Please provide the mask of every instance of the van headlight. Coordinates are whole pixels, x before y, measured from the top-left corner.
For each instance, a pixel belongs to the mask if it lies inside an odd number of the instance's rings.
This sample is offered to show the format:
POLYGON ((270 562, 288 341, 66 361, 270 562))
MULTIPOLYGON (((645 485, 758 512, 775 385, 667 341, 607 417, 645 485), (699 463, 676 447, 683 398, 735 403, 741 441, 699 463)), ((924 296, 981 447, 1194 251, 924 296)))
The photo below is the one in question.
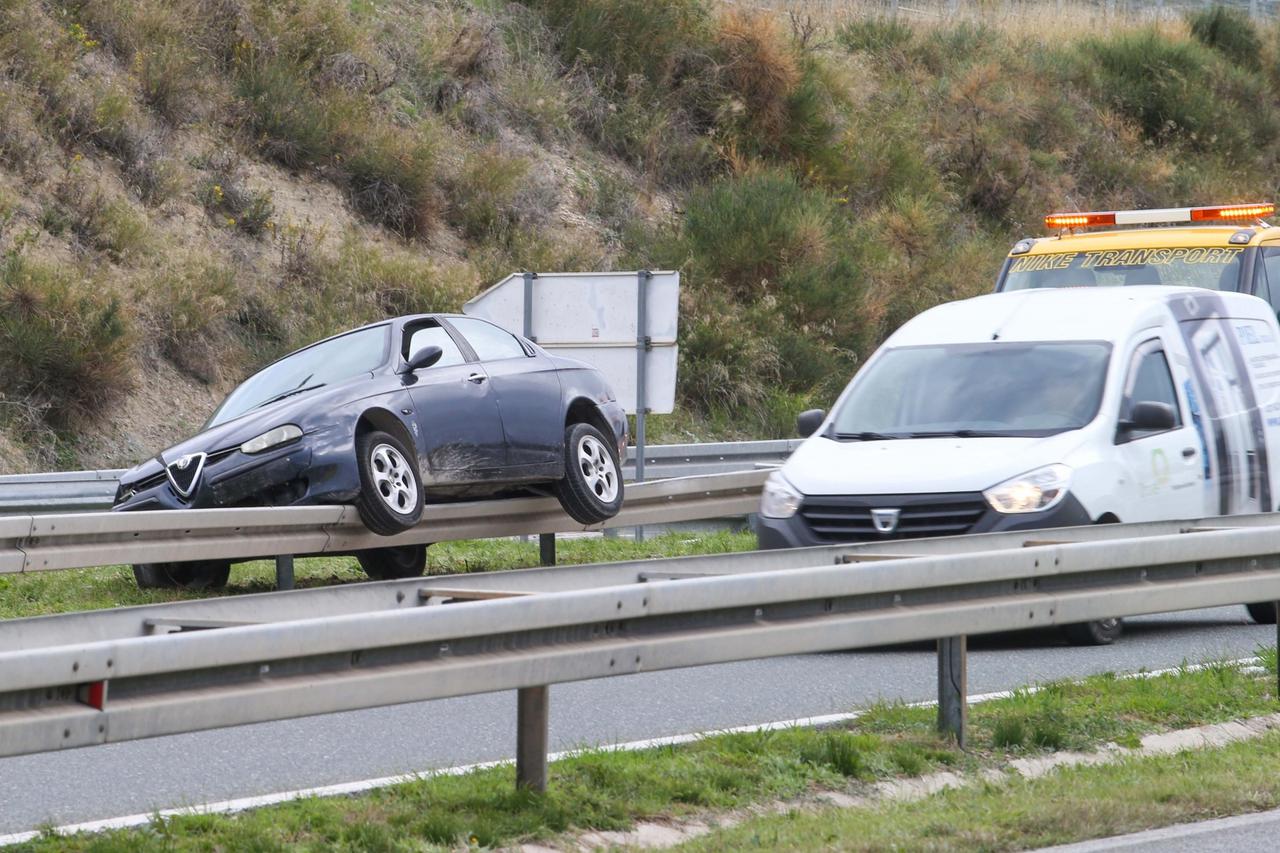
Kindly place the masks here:
POLYGON ((1067 493, 1070 484, 1071 468, 1062 464, 1051 464, 1020 475, 987 489, 983 494, 992 508, 999 512, 1010 514, 1036 512, 1050 509, 1060 503, 1067 493))
POLYGON ((301 429, 297 426, 289 424, 271 430, 247 441, 240 446, 240 450, 247 454, 256 454, 277 446, 300 438, 303 434, 301 429))
POLYGON ((760 513, 764 517, 780 519, 791 518, 798 510, 802 500, 802 495, 790 485, 780 471, 774 471, 767 479, 763 488, 760 513))

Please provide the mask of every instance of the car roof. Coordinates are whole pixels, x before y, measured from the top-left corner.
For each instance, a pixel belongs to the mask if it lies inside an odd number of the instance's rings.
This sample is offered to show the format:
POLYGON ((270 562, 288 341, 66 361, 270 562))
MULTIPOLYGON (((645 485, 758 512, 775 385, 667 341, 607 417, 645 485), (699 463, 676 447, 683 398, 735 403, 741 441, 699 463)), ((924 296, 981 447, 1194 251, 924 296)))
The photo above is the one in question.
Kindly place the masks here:
POLYGON ((1266 319, 1271 308, 1256 296, 1183 287, 1153 285, 1145 286, 1029 289, 990 294, 937 306, 910 320, 889 338, 885 346, 901 346, 998 341, 1094 341, 1123 342, 1135 333, 1162 323, 1169 317, 1169 303, 1179 299, 1199 316, 1225 316, 1266 319))
POLYGON ((1182 247, 1190 248, 1255 245, 1267 239, 1280 239, 1280 227, 1256 227, 1236 225, 1220 226, 1184 226, 1135 228, 1105 231, 1090 231, 1035 238, 1029 251, 1020 253, 1016 256, 1051 254, 1080 251, 1103 251, 1116 249, 1182 247), (1249 243, 1229 243, 1231 236, 1244 232, 1250 233, 1249 243))

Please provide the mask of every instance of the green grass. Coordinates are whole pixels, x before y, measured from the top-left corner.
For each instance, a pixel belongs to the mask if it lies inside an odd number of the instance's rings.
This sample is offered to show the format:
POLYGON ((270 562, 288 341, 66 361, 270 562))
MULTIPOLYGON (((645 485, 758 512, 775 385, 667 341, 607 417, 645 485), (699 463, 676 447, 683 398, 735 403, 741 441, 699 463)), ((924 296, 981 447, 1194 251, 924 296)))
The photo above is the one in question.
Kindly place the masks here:
MULTIPOLYGON (((1091 678, 1080 684, 1050 684, 1040 691, 973 706, 974 748, 964 753, 934 733, 932 710, 883 705, 845 726, 709 736, 690 744, 634 752, 584 751, 552 765, 548 793, 517 792, 509 765, 456 776, 427 777, 355 797, 306 799, 240 814, 157 818, 148 827, 67 838, 45 837, 25 845, 26 850, 411 849, 468 846, 492 847, 590 829, 626 829, 639 819, 670 819, 785 799, 802 799, 822 789, 865 794, 869 783, 945 770, 967 772, 1000 767, 1013 758, 1067 746, 1090 749, 1116 736, 1130 741, 1145 733, 1275 711, 1274 677, 1223 665, 1143 679, 1091 678), (991 733, 1004 719, 1029 718, 1031 729, 1051 717, 1053 735, 1001 749, 990 744, 991 733)), ((756 820, 700 843, 705 849, 848 847, 856 849, 915 848, 936 843, 947 849, 1012 849, 1026 839, 1047 843, 1103 832, 1080 811, 1100 808, 1107 819, 1096 825, 1121 832, 1141 824, 1265 807, 1280 800, 1280 779, 1272 772, 1280 751, 1280 736, 1223 751, 1235 758, 1250 757, 1239 778, 1231 778, 1235 765, 1215 753, 1065 772, 1038 782, 1015 781, 1008 787, 980 786, 915 803, 756 820), (1063 803, 1070 820, 1048 808, 1038 798, 1063 803), (1204 779, 1177 770, 1204 764, 1204 779)))
MULTIPOLYGON (((229 586, 222 592, 137 589, 131 570, 125 566, 0 576, 0 619, 22 617, 201 598, 211 595, 232 595, 272 591, 276 572, 272 561, 257 561, 234 566, 229 586)), ((650 537, 640 543, 630 539, 594 537, 559 540, 556 548, 560 565, 752 550, 755 546, 755 536, 747 533, 687 534, 674 533, 650 537)), ((439 543, 429 549, 428 572, 433 575, 524 568, 540 564, 537 539, 526 542, 515 540, 485 540, 439 543)), ((308 588, 368 580, 353 556, 300 559, 295 566, 296 587, 308 588)))
POLYGON ((1219 748, 1144 759, 1128 759, 1111 765, 1064 769, 1035 780, 1016 778, 1005 784, 981 784, 949 791, 921 800, 861 809, 808 811, 755 819, 686 844, 679 849, 695 851, 826 849, 860 851, 864 850, 1013 851, 1106 837, 1169 825, 1270 809, 1280 805, 1280 776, 1274 772, 1280 757, 1280 734, 1271 733, 1263 738, 1219 748))

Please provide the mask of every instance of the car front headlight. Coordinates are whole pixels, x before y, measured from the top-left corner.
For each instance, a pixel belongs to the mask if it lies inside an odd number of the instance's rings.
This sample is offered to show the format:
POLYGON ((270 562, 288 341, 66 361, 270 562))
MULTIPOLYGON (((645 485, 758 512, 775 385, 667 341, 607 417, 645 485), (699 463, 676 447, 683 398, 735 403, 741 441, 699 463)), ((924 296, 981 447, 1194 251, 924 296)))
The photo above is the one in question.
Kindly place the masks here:
POLYGON ((803 496, 789 484, 780 471, 774 471, 767 479, 763 488, 760 513, 764 517, 780 519, 785 519, 794 516, 800 506, 803 496))
POLYGON ((1008 514, 1027 513, 1048 510, 1060 503, 1067 493, 1070 483, 1072 468, 1062 464, 1052 464, 1025 473, 987 489, 983 494, 992 508, 999 512, 1008 514))
POLYGON ((240 450, 247 454, 256 454, 288 442, 293 441, 301 437, 303 432, 297 425, 287 424, 273 429, 245 442, 240 446, 240 450))

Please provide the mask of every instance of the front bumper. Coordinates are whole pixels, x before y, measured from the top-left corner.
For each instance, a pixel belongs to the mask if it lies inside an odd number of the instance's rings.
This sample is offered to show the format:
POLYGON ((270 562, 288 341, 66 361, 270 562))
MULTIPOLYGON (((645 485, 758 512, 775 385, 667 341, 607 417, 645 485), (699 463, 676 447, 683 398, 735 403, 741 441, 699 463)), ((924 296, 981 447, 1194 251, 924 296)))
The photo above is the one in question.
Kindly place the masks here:
POLYGON ((1093 519, 1072 493, 1068 493, 1058 505, 1044 512, 1017 514, 999 513, 987 506, 979 493, 827 497, 806 497, 797 513, 786 520, 759 516, 756 528, 759 548, 763 550, 861 542, 880 542, 934 536, 1040 529, 1091 524, 1093 519), (871 517, 871 508, 900 509, 904 523, 892 533, 881 533, 875 529, 871 517), (842 523, 824 524, 821 515, 838 516, 843 514, 842 523), (961 507, 971 507, 967 512, 960 512, 961 507))
POLYGON ((122 481, 113 509, 117 511, 217 508, 241 506, 283 506, 338 502, 350 499, 358 490, 358 474, 355 470, 354 451, 333 447, 332 435, 312 434, 290 444, 259 454, 249 455, 235 449, 210 454, 190 497, 181 497, 163 473, 136 482, 122 481))

